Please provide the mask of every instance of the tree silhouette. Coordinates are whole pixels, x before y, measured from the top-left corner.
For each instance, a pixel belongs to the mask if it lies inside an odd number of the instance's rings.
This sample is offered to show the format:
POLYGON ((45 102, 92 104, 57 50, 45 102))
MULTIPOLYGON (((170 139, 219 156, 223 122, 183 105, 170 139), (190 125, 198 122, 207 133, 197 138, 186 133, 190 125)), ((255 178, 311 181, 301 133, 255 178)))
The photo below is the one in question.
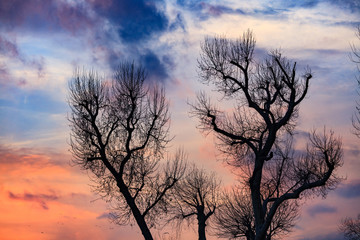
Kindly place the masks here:
POLYGON ((69 84, 69 104, 72 111, 69 119, 71 127, 71 138, 70 142, 74 163, 93 173, 96 184, 96 191, 108 200, 114 200, 117 211, 114 216, 115 223, 126 224, 135 219, 145 239, 153 239, 149 229, 154 225, 162 214, 167 211, 167 195, 169 191, 183 175, 185 155, 180 150, 175 156, 174 161, 169 161, 160 167, 159 162, 164 156, 164 151, 170 140, 169 135, 169 119, 168 106, 163 89, 156 86, 148 86, 144 83, 146 76, 143 67, 136 67, 134 63, 122 63, 115 74, 115 78, 110 81, 101 80, 95 72, 83 73, 76 71, 73 79, 69 84))
POLYGON ((188 220, 189 223, 193 222, 195 217, 197 218, 198 232, 198 240, 206 240, 206 227, 210 217, 214 214, 220 203, 220 181, 216 178, 215 173, 207 174, 204 169, 200 169, 193 165, 188 171, 185 177, 181 181, 173 190, 173 194, 174 198, 173 203, 173 210, 174 218, 180 221, 188 220))
MULTIPOLYGON (((247 191, 243 191, 238 188, 233 188, 231 192, 225 193, 222 198, 223 200, 221 206, 217 211, 215 215, 215 219, 217 236, 221 238, 236 239, 244 238, 248 240, 254 239, 255 235, 255 223, 252 208, 250 195, 247 191)), ((265 239, 270 240, 282 236, 291 231, 292 227, 294 226, 294 222, 298 215, 298 205, 294 202, 287 201, 279 207, 275 214, 268 231, 265 239)))
MULTIPOLYGON (((343 220, 340 227, 340 231, 344 233, 345 237, 349 240, 355 240, 360 239, 360 213, 355 220, 348 217, 343 220)), ((358 137, 360 138, 360 105, 358 102, 356 107, 357 113, 353 116, 352 121, 354 129, 355 129, 354 134, 358 137)), ((352 55, 350 55, 350 59, 357 65, 358 72, 360 73, 360 49, 358 49, 355 44, 351 45, 352 55)), ((359 25, 356 30, 356 35, 359 40, 360 40, 360 25, 359 25)), ((358 87, 359 85, 360 87, 360 76, 357 76, 358 87)))
MULTIPOLYGON (((357 103, 356 110, 357 111, 355 115, 353 115, 352 121, 354 129, 355 129, 354 134, 358 137, 360 138, 360 103, 357 103)), ((358 73, 360 73, 360 49, 355 46, 357 45, 353 44, 351 45, 352 55, 351 54, 350 57, 351 61, 352 61, 357 65, 358 73)), ((360 41, 360 24, 357 28, 356 35, 360 41)), ((360 85, 360 76, 358 76, 356 77, 358 84, 359 87, 360 85)))
POLYGON ((350 240, 356 240, 360 239, 360 213, 357 217, 357 219, 345 218, 342 222, 341 226, 340 227, 340 231, 342 231, 347 239, 350 240))
POLYGON ((213 84, 216 90, 223 95, 222 101, 229 99, 236 103, 233 110, 225 112, 216 107, 204 93, 198 94, 197 102, 192 106, 192 114, 200 120, 200 129, 205 132, 212 132, 216 135, 219 149, 227 156, 227 162, 234 167, 242 171, 245 182, 250 190, 250 196, 255 229, 255 236, 251 239, 262 240, 266 239, 277 212, 281 210, 281 206, 288 201, 315 194, 325 196, 328 191, 335 187, 339 180, 334 171, 342 164, 341 140, 335 137, 333 132, 320 134, 313 132, 310 136, 306 151, 302 154, 296 154, 293 150, 292 141, 300 104, 307 94, 312 73, 308 68, 301 76, 297 76, 296 62, 292 62, 284 57, 279 51, 270 52, 268 57, 262 62, 256 62, 253 56, 255 45, 255 40, 251 31, 247 31, 242 37, 236 40, 231 40, 221 37, 206 38, 201 45, 201 55, 198 61, 200 77, 204 83, 213 84))

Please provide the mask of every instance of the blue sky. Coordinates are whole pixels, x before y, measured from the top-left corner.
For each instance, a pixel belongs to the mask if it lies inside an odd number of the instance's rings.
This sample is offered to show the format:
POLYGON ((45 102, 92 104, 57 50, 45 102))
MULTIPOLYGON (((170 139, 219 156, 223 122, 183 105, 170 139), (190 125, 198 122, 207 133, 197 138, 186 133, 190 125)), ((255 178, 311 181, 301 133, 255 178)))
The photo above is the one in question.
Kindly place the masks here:
MULTIPOLYGON (((201 90, 211 91, 209 87, 202 85, 199 81, 197 73, 197 61, 200 51, 200 42, 207 36, 222 35, 234 39, 248 29, 252 29, 257 40, 256 58, 260 60, 270 50, 281 49, 284 55, 297 62, 300 73, 307 65, 311 68, 314 76, 308 96, 301 107, 298 130, 306 131, 326 125, 343 138, 344 164, 339 174, 347 178, 326 199, 314 198, 304 203, 301 216, 295 229, 288 239, 331 239, 341 239, 336 226, 344 216, 355 217, 360 211, 359 203, 360 197, 360 141, 351 132, 351 118, 359 99, 355 77, 358 73, 355 64, 349 60, 350 44, 360 45, 360 41, 355 35, 356 26, 360 25, 360 2, 356 0, 251 1, 219 0, 206 1, 194 0, 162 0, 156 1, 136 0, 2 0, 0 5, 0 167, 2 184, 0 184, 1 199, 15 209, 30 208, 32 203, 39 203, 38 213, 47 212, 50 219, 48 229, 59 215, 54 209, 81 209, 81 200, 86 202, 86 216, 93 219, 79 220, 78 225, 84 227, 89 224, 106 226, 108 230, 101 233, 106 240, 120 234, 128 234, 128 229, 112 225, 101 216, 106 216, 106 205, 97 201, 93 205, 88 202, 97 198, 89 191, 87 174, 67 165, 71 157, 68 153, 69 132, 67 118, 67 85, 76 67, 96 70, 105 78, 112 78, 112 72, 122 60, 140 62, 148 70, 148 80, 164 84, 171 105, 172 119, 171 133, 176 136, 169 151, 181 145, 189 154, 189 159, 210 170, 216 170, 226 185, 231 185, 235 178, 221 161, 217 161, 213 136, 204 137, 196 128, 197 120, 189 117, 188 101, 193 101, 197 92, 201 90), (48 170, 57 172, 51 177, 41 170, 35 172, 36 159, 41 163, 46 162, 48 170), (64 190, 68 186, 61 177, 60 171, 66 172, 66 182, 79 181, 71 192, 64 190), (16 167, 23 168, 26 173, 23 180, 14 178, 16 171, 4 171, 16 167), (52 184, 42 191, 40 180, 48 179, 52 184), (26 159, 33 159, 34 164, 26 164, 26 159), (24 200, 25 206, 15 205, 24 200), (11 163, 5 159, 14 159, 11 163)), ((14 228, 1 228, 0 233, 12 233, 20 219, 1 217, 0 224, 6 223, 14 228)), ((70 221, 65 221, 64 230, 68 236, 76 236, 70 221)), ((63 234, 52 235, 52 239, 60 239, 63 234)), ((135 235, 138 229, 132 227, 135 235)))

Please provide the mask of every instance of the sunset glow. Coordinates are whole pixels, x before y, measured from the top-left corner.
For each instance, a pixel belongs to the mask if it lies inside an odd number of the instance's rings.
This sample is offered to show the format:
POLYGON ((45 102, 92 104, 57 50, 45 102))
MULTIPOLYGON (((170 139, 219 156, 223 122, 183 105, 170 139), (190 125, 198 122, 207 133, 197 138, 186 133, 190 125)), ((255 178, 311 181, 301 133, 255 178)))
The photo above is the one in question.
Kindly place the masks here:
MULTIPOLYGON (((216 172, 225 187, 230 187, 238 184, 236 170, 227 166, 216 146, 216 138, 211 134, 206 135, 198 129, 199 120, 191 116, 189 103, 195 102, 198 91, 206 91, 215 103, 220 99, 212 89, 199 81, 197 69, 201 43, 206 36, 224 36, 235 39, 248 29, 252 29, 256 39, 255 59, 260 60, 271 50, 280 49, 284 56, 297 62, 299 74, 308 66, 313 72, 308 96, 301 105, 298 121, 296 147, 305 147, 304 133, 316 129, 332 129, 343 141, 344 163, 338 174, 345 179, 324 199, 318 197, 307 199, 303 203, 301 213, 294 229, 286 238, 292 240, 344 240, 338 226, 344 217, 356 217, 360 212, 360 139, 353 134, 351 119, 360 100, 356 78, 359 74, 355 63, 350 60, 351 43, 360 47, 360 41, 355 34, 356 28, 360 23, 360 4, 358 0, 316 0, 312 1, 282 0, 269 1, 167 0, 152 1, 144 0, 0 0, 0 226, 0 240, 75 239, 82 240, 143 239, 137 225, 119 226, 109 220, 110 209, 108 204, 92 191, 91 174, 72 164, 69 149, 70 132, 68 118, 70 110, 68 103, 68 82, 72 77, 75 69, 92 69, 105 79, 113 78, 113 71, 122 60, 130 60, 142 64, 148 72, 148 80, 164 84, 170 104, 171 120, 170 134, 175 137, 167 150, 172 155, 180 146, 188 153, 188 160, 207 170, 216 172)), ((196 239, 196 226, 183 225, 180 230, 169 224, 163 228, 151 229, 155 239, 196 239)), ((208 239, 216 239, 209 226, 208 239)), ((229 110, 235 106, 224 106, 229 110)))

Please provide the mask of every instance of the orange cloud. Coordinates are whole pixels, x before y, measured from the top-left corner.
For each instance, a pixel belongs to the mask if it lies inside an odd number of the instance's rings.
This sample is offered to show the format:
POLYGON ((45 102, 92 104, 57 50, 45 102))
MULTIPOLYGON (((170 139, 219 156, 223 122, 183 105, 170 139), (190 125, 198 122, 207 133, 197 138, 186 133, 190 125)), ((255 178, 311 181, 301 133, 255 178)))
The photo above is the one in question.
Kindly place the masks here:
POLYGON ((87 175, 68 164, 71 157, 67 154, 47 149, 16 149, 0 146, 0 213, 0 235, 2 240, 23 240, 48 239, 52 240, 63 239, 85 239, 89 240, 121 238, 128 239, 138 239, 141 235, 135 226, 131 229, 113 225, 105 218, 100 217, 107 209, 106 203, 100 200, 96 201, 99 197, 94 195, 88 186, 89 180, 87 175))

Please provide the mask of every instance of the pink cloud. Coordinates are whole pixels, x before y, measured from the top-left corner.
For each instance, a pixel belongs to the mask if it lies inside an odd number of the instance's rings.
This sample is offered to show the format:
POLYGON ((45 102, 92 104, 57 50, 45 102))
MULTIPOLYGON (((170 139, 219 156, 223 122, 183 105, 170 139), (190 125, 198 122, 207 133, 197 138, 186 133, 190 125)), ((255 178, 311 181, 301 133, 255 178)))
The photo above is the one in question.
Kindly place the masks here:
MULTIPOLYGON (((5 37, 0 34, 0 55, 5 56, 7 61, 11 61, 13 60, 18 63, 22 65, 22 67, 29 67, 36 70, 39 78, 43 77, 45 74, 45 60, 43 56, 37 57, 31 57, 27 56, 20 51, 17 45, 16 40, 13 39, 11 40, 5 37)), ((22 86, 26 84, 26 81, 22 79, 15 79, 11 74, 8 68, 6 63, 0 62, 0 83, 3 83, 4 85, 8 85, 12 83, 17 83, 18 86, 22 86)))
POLYGON ((68 4, 62 4, 58 6, 57 11, 57 15, 60 26, 64 29, 72 33, 72 34, 76 34, 78 32, 87 31, 92 29, 100 19, 96 19, 93 17, 91 17, 85 4, 79 4, 75 6, 72 6, 68 4))
POLYGON ((17 0, 4 0, 0 2, 0 23, 0 28, 3 27, 7 29, 20 28, 26 27, 28 29, 41 31, 46 30, 57 31, 61 28, 72 33, 86 30, 94 24, 95 24, 94 15, 89 14, 89 4, 86 2, 80 2, 71 3, 67 1, 41 0, 31 0, 27 1, 17 0))

